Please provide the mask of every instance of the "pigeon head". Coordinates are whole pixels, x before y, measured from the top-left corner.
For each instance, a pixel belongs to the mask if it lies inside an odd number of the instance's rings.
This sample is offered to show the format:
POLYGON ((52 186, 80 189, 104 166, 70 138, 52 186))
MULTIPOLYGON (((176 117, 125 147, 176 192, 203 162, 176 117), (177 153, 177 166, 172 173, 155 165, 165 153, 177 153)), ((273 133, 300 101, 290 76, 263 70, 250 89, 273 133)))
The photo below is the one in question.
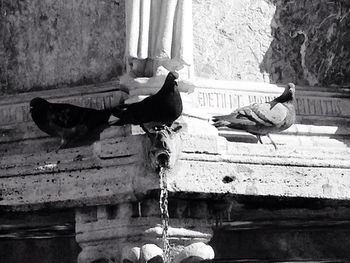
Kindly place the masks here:
POLYGON ((288 83, 286 89, 289 96, 293 101, 295 98, 295 85, 292 83, 288 83))
POLYGON ((170 79, 174 80, 179 78, 179 74, 178 73, 173 71, 174 72, 169 72, 167 76, 167 79, 171 80, 170 79))
POLYGON ((295 99, 295 85, 292 83, 288 83, 284 91, 281 96, 279 96, 276 100, 276 101, 281 103, 289 101, 294 101, 295 99))
POLYGON ((174 83, 174 81, 176 86, 177 84, 176 79, 180 78, 179 77, 179 74, 176 72, 169 72, 166 78, 165 83, 174 83))
POLYGON ((169 72, 160 91, 161 93, 165 92, 165 93, 174 91, 176 86, 178 86, 178 84, 176 80, 179 76, 178 73, 174 72, 169 72))
POLYGON ((30 112, 32 112, 34 110, 38 110, 46 108, 49 104, 46 100, 38 97, 35 98, 30 101, 30 112))

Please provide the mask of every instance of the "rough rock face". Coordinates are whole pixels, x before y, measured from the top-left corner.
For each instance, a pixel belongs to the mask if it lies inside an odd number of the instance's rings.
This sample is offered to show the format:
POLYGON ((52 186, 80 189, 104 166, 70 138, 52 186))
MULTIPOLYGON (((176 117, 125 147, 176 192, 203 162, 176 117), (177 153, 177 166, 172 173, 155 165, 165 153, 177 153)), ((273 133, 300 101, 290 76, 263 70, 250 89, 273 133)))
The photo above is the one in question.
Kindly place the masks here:
POLYGON ((124 1, 115 0, 111 1, 77 0, 27 0, 17 1, 5 0, 1 2, 0 25, 0 94, 27 91, 31 89, 44 89, 53 88, 60 85, 86 84, 106 80, 116 75, 118 60, 122 59, 124 54, 125 31, 124 14, 124 1))
POLYGON ((346 0, 332 2, 323 0, 321 1, 284 1, 279 0, 273 1, 276 6, 276 11, 271 24, 272 30, 272 34, 274 38, 261 64, 261 70, 269 73, 271 82, 287 82, 291 81, 302 85, 321 86, 329 86, 333 85, 346 86, 350 86, 350 33, 349 29, 350 25, 350 3, 346 0))
POLYGON ((291 81, 301 85, 322 86, 350 86, 350 3, 346 0, 331 2, 324 0, 296 1, 272 0, 256 1, 252 0, 230 1, 194 0, 193 8, 195 55, 195 70, 197 76, 223 79, 264 81, 278 83, 291 81))

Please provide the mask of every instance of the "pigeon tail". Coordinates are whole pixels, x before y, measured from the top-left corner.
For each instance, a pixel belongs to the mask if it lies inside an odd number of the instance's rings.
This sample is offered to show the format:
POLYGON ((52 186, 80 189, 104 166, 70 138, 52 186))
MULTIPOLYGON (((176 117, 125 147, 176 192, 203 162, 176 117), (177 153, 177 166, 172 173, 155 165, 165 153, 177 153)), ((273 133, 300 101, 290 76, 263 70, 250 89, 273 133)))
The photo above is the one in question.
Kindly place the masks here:
POLYGON ((128 123, 124 123, 126 122, 121 119, 117 119, 119 120, 112 121, 108 124, 111 126, 122 126, 127 124, 128 123))

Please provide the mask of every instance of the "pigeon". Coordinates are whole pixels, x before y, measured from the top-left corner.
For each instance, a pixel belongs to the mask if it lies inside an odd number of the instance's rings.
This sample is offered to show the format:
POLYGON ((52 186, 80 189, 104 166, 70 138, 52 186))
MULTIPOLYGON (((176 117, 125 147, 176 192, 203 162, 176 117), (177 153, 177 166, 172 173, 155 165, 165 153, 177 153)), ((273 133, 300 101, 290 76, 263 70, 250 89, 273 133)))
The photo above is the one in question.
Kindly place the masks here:
POLYGON ((114 115, 119 119, 112 125, 124 125, 129 124, 140 125, 144 130, 144 125, 148 123, 158 127, 164 127, 162 128, 170 127, 173 123, 182 113, 183 107, 181 97, 178 89, 176 79, 180 76, 175 72, 169 72, 161 89, 155 94, 150 96, 139 102, 130 104, 124 104, 118 107, 114 115))
POLYGON ((113 109, 95 110, 97 109, 86 108, 64 103, 51 103, 44 99, 38 97, 30 100, 30 112, 33 120, 40 130, 52 136, 61 138, 61 144, 57 150, 64 148, 71 140, 80 139, 90 134, 99 127, 105 127, 109 126, 108 120, 113 113, 113 109))
POLYGON ((224 127, 246 131, 256 136, 260 143, 262 143, 261 136, 267 136, 277 150, 276 144, 269 135, 269 133, 276 133, 287 129, 294 124, 296 119, 295 104, 295 85, 292 83, 288 83, 282 95, 269 102, 263 103, 255 103, 248 106, 241 107, 237 109, 232 113, 228 115, 214 116, 212 120, 214 121, 213 125, 216 127, 224 127))

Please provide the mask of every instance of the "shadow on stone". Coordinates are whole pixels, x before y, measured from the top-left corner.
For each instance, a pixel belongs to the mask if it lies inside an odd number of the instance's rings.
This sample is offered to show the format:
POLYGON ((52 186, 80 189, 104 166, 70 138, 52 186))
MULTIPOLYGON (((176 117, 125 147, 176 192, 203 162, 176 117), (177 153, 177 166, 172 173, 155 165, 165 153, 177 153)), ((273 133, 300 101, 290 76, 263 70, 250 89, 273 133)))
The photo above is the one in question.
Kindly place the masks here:
POLYGON ((158 255, 159 256, 156 256, 149 260, 147 263, 164 263, 162 256, 158 255))
POLYGON ((348 29, 350 21, 349 8, 349 2, 345 0, 329 3, 322 1, 317 3, 310 1, 285 1, 269 0, 277 7, 271 25, 271 32, 273 39, 260 65, 260 72, 269 74, 270 82, 275 83, 283 83, 292 82, 299 85, 322 86, 338 86, 342 87, 350 85, 350 54, 349 43, 350 33, 348 29))

